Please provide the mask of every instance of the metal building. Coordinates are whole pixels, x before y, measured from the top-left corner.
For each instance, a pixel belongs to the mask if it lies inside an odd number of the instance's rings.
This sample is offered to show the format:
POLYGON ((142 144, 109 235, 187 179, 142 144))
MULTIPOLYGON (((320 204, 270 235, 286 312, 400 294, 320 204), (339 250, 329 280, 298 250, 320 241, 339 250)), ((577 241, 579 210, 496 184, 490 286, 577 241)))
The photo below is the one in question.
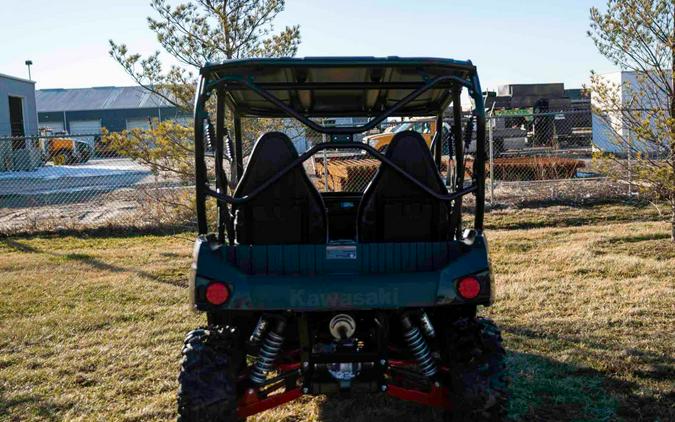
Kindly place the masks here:
POLYGON ((18 137, 20 138, 0 140, 0 171, 23 170, 29 170, 38 166, 41 162, 41 156, 36 144, 31 140, 27 140, 19 137, 37 135, 38 131, 38 123, 35 98, 35 82, 7 75, 0 74, 0 137, 18 137))
POLYGON ((36 95, 39 126, 51 129, 55 132, 65 131, 71 134, 98 134, 103 127, 112 132, 136 128, 149 128, 151 120, 157 119, 161 121, 170 120, 187 121, 190 115, 177 109, 167 100, 139 86, 125 87, 102 87, 67 89, 42 89, 37 91, 36 95))
MULTIPOLYGON (((593 109, 592 124, 593 150, 610 153, 620 157, 627 157, 639 153, 649 156, 658 157, 671 150, 666 137, 661 145, 655 142, 641 140, 626 121, 625 114, 620 110, 632 110, 632 113, 639 113, 639 109, 648 110, 664 110, 670 107, 670 98, 664 93, 667 91, 653 81, 661 79, 657 76, 650 78, 633 71, 617 71, 599 75, 599 79, 607 86, 608 90, 607 94, 621 104, 621 109, 615 110, 603 110, 607 105, 602 102, 596 94, 592 94, 593 109), (637 100, 637 105, 632 103, 637 100)), ((654 132, 658 132, 656 118, 650 118, 645 114, 643 118, 648 118, 654 132)), ((671 79, 670 73, 667 79, 671 79)))

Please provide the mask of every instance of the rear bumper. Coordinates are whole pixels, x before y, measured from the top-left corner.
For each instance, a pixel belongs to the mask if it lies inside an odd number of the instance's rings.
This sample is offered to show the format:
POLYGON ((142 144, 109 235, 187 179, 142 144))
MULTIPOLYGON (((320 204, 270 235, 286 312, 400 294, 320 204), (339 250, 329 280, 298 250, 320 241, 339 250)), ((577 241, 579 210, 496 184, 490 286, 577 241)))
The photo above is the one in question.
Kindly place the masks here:
POLYGON ((488 305, 492 303, 494 291, 486 238, 478 234, 471 244, 455 242, 404 244, 369 244, 352 246, 354 252, 335 252, 325 245, 228 246, 218 245, 201 235, 195 243, 190 289, 191 302, 196 310, 205 311, 232 310, 277 310, 310 311, 374 309, 393 309, 447 305, 474 304, 488 305), (464 300, 457 293, 456 285, 458 280, 467 275, 475 275, 481 283, 481 294, 471 301, 464 300), (223 282, 229 287, 230 295, 228 301, 217 307, 206 302, 206 287, 213 282, 223 282))

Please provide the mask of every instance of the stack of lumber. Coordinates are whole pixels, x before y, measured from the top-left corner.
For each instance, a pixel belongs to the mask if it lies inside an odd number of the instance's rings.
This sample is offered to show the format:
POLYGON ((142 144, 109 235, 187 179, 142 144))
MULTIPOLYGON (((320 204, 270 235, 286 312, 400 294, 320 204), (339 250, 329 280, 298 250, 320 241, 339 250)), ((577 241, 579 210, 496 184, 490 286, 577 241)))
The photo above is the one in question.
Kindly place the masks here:
POLYGON ((324 164, 322 160, 317 160, 315 166, 317 178, 320 185, 324 188, 325 181, 327 178, 328 185, 328 191, 362 192, 368 184, 375 174, 379 166, 380 162, 375 159, 329 159, 327 162, 327 170, 328 174, 326 179, 324 172, 324 164))
POLYGON ((515 157, 511 158, 496 158, 494 161, 494 169, 496 180, 517 181, 541 180, 556 179, 565 179, 575 177, 578 169, 584 167, 583 161, 569 158, 553 157, 515 157))
MULTIPOLYGON (((496 180, 515 181, 523 181, 574 178, 578 169, 585 167, 583 161, 569 158, 553 157, 506 157, 494 159, 494 171, 496 180)), ((324 161, 318 158, 315 162, 315 175, 314 182, 319 190, 354 192, 362 192, 370 182, 380 166, 379 160, 370 158, 331 158, 327 160, 327 176, 324 172, 324 161)), ((465 180, 471 180, 473 169, 473 162, 472 158, 467 158, 465 166, 465 180)), ((448 159, 446 155, 442 161, 441 173, 445 176, 448 165, 448 159)), ((486 163, 486 174, 489 178, 489 163, 486 163)), ((454 169, 454 161, 450 160, 450 166, 454 169)))
MULTIPOLYGON (((381 164, 379 160, 371 158, 332 158, 327 161, 327 177, 324 173, 324 163, 322 159, 316 159, 315 166, 316 178, 315 183, 319 190, 325 190, 325 181, 327 179, 329 191, 337 191, 362 192, 371 181, 381 164)), ((447 155, 442 161, 442 172, 447 172, 447 155)))

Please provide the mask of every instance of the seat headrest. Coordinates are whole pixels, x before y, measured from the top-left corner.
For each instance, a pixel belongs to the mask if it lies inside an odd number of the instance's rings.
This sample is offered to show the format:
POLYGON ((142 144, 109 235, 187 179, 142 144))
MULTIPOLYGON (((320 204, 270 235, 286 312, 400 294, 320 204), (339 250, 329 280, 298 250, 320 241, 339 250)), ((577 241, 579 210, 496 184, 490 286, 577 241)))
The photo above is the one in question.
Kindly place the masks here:
MULTIPOLYGON (((422 242, 444 240, 448 238, 449 216, 447 205, 444 201, 438 200, 410 181, 386 163, 382 163, 375 176, 364 192, 357 215, 359 242, 405 242, 418 241, 422 242)), ((447 194, 447 190, 437 170, 429 149, 424 139, 419 133, 410 131, 396 133, 387 149, 385 156, 420 183, 437 193, 447 194)))
MULTIPOLYGON (((316 244, 325 243, 327 238, 325 209, 321 196, 308 177, 303 165, 297 165, 284 174, 247 202, 232 207, 235 217, 235 239, 241 244, 300 244, 311 243, 316 244)), ((264 184, 298 158, 298 154, 288 135, 278 132, 270 132, 261 136, 256 142, 251 153, 249 162, 235 191, 235 198, 244 197, 264 184)))
POLYGON ((255 143, 250 156, 249 161, 235 192, 235 196, 240 196, 247 185, 257 186, 270 178, 280 170, 285 167, 299 156, 292 142, 288 136, 280 132, 269 132, 262 135, 255 143))
MULTIPOLYGON (((388 147, 385 156, 418 180, 428 185, 429 187, 434 188, 435 186, 429 186, 430 183, 437 184, 445 190, 444 184, 437 171, 428 145, 422 135, 417 132, 408 130, 397 133, 393 138, 388 147)), ((386 164, 381 165, 386 167, 386 164)))

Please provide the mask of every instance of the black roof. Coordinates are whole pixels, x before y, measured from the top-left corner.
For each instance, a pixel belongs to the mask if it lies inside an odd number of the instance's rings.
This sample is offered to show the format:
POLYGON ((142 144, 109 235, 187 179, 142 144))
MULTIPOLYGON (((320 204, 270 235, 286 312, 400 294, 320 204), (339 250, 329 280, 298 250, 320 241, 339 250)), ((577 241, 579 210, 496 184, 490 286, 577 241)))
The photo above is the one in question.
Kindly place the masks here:
POLYGON ((268 92, 286 105, 308 117, 343 116, 373 116, 391 107, 409 94, 434 82, 433 86, 413 100, 402 106, 392 115, 403 116, 427 115, 434 114, 447 106, 451 97, 449 90, 458 85, 472 86, 472 79, 476 74, 476 68, 471 62, 440 58, 366 57, 308 57, 304 58, 259 58, 232 60, 219 64, 208 64, 200 70, 206 84, 227 83, 229 100, 242 115, 277 117, 287 116, 284 111, 263 96, 268 92))
POLYGON ((169 101, 139 86, 121 87, 108 86, 104 87, 64 89, 41 89, 36 91, 36 103, 38 112, 82 111, 96 110, 129 109, 141 109, 163 107, 175 107, 169 101))

